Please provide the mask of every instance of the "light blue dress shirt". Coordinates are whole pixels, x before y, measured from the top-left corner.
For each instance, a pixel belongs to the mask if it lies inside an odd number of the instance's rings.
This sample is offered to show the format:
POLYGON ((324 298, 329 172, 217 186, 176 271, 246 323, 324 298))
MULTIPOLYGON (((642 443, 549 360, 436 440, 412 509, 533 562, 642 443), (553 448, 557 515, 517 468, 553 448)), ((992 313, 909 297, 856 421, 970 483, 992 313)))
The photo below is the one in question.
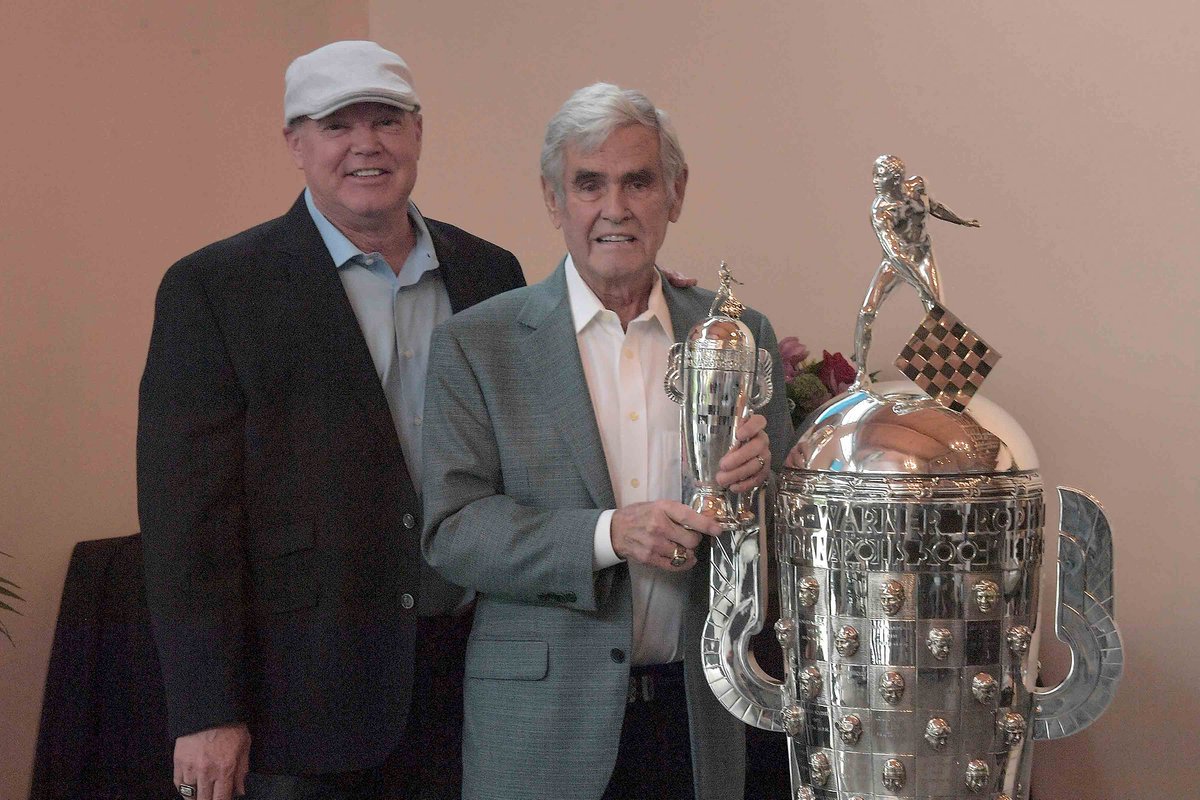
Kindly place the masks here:
POLYGON ((305 189, 305 202, 335 265, 364 337, 387 400, 409 473, 419 495, 423 470, 421 454, 422 418, 431 333, 435 325, 449 318, 452 312, 427 225, 416 206, 409 202, 408 213, 416 234, 416 243, 397 275, 380 253, 363 253, 315 207, 310 192, 305 189))

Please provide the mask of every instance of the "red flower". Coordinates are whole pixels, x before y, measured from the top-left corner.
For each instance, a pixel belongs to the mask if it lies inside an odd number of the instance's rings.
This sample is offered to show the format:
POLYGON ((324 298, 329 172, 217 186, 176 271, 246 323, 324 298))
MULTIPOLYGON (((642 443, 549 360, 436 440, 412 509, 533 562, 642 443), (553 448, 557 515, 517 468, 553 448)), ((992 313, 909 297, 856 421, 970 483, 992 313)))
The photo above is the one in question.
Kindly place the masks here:
POLYGON ((832 394, 836 395, 841 393, 853 383, 856 377, 856 369, 839 353, 831 353, 823 350, 823 359, 820 365, 818 376, 832 394))
POLYGON ((778 342, 778 347, 786 381, 791 381, 799 371, 800 367, 809 354, 809 349, 794 336, 784 338, 778 342))

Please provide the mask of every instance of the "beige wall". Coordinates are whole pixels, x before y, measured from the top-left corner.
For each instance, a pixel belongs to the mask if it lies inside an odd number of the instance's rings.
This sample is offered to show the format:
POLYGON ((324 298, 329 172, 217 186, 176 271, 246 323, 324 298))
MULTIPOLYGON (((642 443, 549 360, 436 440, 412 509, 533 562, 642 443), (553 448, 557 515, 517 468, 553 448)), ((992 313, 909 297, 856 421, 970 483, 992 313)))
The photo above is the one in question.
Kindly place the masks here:
MULTIPOLYGON (((693 172, 683 218, 670 234, 662 261, 713 283, 716 261, 728 258, 746 282, 742 297, 771 315, 777 329, 817 348, 847 349, 856 308, 879 253, 866 220, 871 159, 888 150, 903 156, 948 206, 985 224, 978 232, 940 224, 933 230, 951 305, 1006 355, 986 391, 1022 420, 1038 445, 1047 481, 1082 486, 1105 501, 1117 538, 1118 614, 1128 649, 1128 676, 1109 715, 1072 740, 1038 745, 1037 781, 1042 797, 1176 796, 1197 784, 1193 736, 1200 700, 1183 659, 1200 635, 1200 602, 1185 577, 1196 574, 1191 458, 1200 438, 1184 399, 1196 395, 1196 258, 1189 233, 1200 209, 1195 88, 1200 69, 1193 40, 1200 14, 1190 3, 910 3, 895 12, 878 3, 684 2, 573 4, 555 0, 490 3, 209 2, 181 11, 166 3, 21 3, 0 37, 0 59, 7 88, 0 314, 0 464, 6 470, 0 512, 0 572, 25 586, 24 617, 7 617, 18 647, 0 646, 0 800, 25 795, 58 596, 72 543, 136 530, 133 470, 135 403, 157 281, 170 261, 204 243, 281 212, 301 184, 278 140, 282 68, 292 56, 331 39, 369 34, 410 60, 426 107, 426 143, 417 200, 431 216, 449 219, 515 250, 533 279, 546 275, 563 251, 537 196, 536 160, 543 124, 572 89, 601 78, 644 89, 675 116, 693 172)), ((875 360, 882 365, 920 314, 910 291, 901 288, 883 312, 875 360)), ((1048 672, 1065 672, 1063 652, 1046 643, 1048 672)))

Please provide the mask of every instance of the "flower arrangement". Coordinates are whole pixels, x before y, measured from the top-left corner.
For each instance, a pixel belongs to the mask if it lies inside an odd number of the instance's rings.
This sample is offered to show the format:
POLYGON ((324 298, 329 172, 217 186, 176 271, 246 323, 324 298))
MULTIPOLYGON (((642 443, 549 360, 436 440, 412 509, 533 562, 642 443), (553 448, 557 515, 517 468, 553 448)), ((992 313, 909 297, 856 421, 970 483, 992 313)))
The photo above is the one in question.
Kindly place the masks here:
MULTIPOLYGON (((9 579, 0 576, 0 610, 21 614, 5 600, 14 600, 19 601, 23 599, 12 590, 20 587, 9 579)), ((0 634, 9 640, 10 644, 13 644, 13 639, 7 627, 1 619, 0 621, 0 634)), ((0 553, 0 555, 9 555, 5 553, 0 553)))
POLYGON ((794 336, 788 336, 779 341, 779 350, 785 377, 788 401, 794 426, 798 429, 809 415, 834 396, 844 391, 853 384, 856 378, 856 370, 840 352, 831 353, 823 350, 821 359, 809 359, 809 349, 794 336))

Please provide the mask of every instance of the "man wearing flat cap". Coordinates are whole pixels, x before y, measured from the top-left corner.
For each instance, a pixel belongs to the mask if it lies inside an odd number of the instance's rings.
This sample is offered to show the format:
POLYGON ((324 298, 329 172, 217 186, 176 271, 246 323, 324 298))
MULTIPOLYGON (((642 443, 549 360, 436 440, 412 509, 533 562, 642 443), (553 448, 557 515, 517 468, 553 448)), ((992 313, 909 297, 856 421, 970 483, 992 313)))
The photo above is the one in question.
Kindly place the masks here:
POLYGON ((144 536, 147 592, 165 681, 171 735, 176 737, 174 776, 181 795, 199 800, 225 800, 244 791, 252 798, 459 797, 462 651, 469 623, 469 595, 426 569, 419 551, 422 408, 432 326, 487 297, 525 284, 514 255, 453 226, 424 217, 410 200, 422 144, 422 115, 410 72, 403 59, 371 42, 336 42, 294 60, 286 74, 284 138, 307 186, 287 214, 186 256, 168 270, 159 291, 149 354, 141 385, 138 439, 139 512, 144 536))
MULTIPOLYGON (((431 564, 449 580, 479 592, 466 663, 463 795, 466 800, 742 800, 744 767, 743 724, 719 704, 702 674, 700 636, 708 606, 709 537, 720 532, 715 522, 682 504, 680 411, 662 389, 669 349, 710 313, 713 292, 676 288, 663 278, 656 259, 669 225, 681 214, 688 172, 677 137, 667 117, 640 92, 600 83, 575 92, 548 124, 542 154, 542 187, 552 224, 563 232, 567 255, 546 281, 489 300, 448 321, 434 332, 426 404, 424 549, 431 564)), ((738 492, 762 485, 772 461, 781 464, 792 434, 783 391, 739 429, 740 443, 721 459, 717 481, 738 492)), ((775 349, 775 335, 764 316, 748 309, 742 317, 762 347, 775 349)), ((775 386, 782 386, 782 368, 776 358, 775 386)))

